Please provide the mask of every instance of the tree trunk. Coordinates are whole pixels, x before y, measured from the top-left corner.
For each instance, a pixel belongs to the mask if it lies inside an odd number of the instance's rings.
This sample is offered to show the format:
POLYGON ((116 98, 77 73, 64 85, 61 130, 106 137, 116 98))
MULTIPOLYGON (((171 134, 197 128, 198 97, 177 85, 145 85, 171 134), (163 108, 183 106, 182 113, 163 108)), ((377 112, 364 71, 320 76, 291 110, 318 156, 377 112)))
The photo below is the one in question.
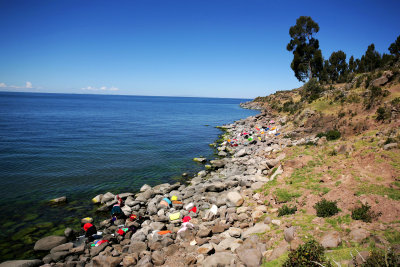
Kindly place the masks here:
POLYGON ((308 64, 309 76, 309 80, 313 79, 312 78, 311 63, 309 60, 308 64))

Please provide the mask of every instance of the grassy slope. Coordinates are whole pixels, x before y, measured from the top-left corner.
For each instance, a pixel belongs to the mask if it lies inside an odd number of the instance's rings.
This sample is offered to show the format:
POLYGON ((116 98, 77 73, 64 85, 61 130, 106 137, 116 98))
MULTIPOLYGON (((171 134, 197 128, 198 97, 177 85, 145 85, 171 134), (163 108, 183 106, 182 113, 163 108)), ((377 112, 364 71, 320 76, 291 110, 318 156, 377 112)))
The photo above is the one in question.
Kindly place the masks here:
MULTIPOLYGON (((283 103, 292 99, 295 103, 300 100, 298 90, 277 93, 257 100, 263 102, 269 111, 278 115, 288 117, 287 129, 297 129, 301 126, 312 128, 314 133, 335 128, 342 132, 342 138, 316 146, 312 145, 298 146, 286 148, 284 152, 287 156, 284 163, 296 162, 301 164, 293 168, 286 168, 285 173, 276 180, 265 185, 259 192, 264 198, 264 203, 270 206, 271 211, 275 211, 283 205, 292 205, 297 207, 297 212, 293 215, 288 215, 278 218, 274 212, 270 212, 272 219, 280 219, 282 223, 297 226, 300 239, 305 240, 311 236, 318 239, 328 231, 337 231, 341 234, 343 242, 338 248, 327 251, 327 257, 341 263, 351 259, 351 254, 356 255, 358 251, 400 244, 400 149, 384 150, 383 145, 389 141, 400 141, 399 116, 383 122, 375 121, 377 108, 389 104, 392 100, 400 96, 400 79, 397 74, 391 82, 381 89, 390 91, 389 95, 375 99, 372 108, 366 109, 365 104, 368 91, 363 83, 349 90, 344 90, 345 85, 339 85, 319 99, 311 103, 303 103, 299 110, 282 111, 283 103), (337 201, 340 211, 337 215, 329 218, 317 218, 313 205, 322 198, 337 201), (360 206, 362 202, 367 202, 375 213, 383 214, 369 223, 353 220, 351 214, 354 208, 360 206), (359 226, 371 232, 371 237, 360 243, 353 242, 347 233, 359 226), (317 119, 303 116, 306 109, 313 111, 317 119), (340 146, 347 147, 343 153, 338 152, 340 146)), ((277 227, 264 235, 271 250, 283 239, 282 229, 277 227)), ((266 266, 278 266, 287 257, 287 253, 278 259, 264 264, 266 266)))

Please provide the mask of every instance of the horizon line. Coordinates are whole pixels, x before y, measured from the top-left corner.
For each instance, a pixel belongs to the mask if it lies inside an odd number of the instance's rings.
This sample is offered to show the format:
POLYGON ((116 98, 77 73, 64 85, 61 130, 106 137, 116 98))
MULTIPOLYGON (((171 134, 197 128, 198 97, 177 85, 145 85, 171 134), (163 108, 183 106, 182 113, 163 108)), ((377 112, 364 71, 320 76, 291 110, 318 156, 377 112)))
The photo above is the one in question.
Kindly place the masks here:
POLYGON ((209 98, 230 99, 243 99, 250 100, 255 98, 257 97, 252 97, 248 98, 244 97, 226 97, 198 96, 186 96, 166 95, 151 95, 121 94, 104 94, 86 93, 68 92, 70 93, 54 92, 43 92, 23 91, 4 91, 0 90, 0 93, 23 93, 44 94, 55 94, 76 95, 91 95, 102 96, 100 95, 107 96, 133 96, 154 97, 168 97, 189 98, 209 98))

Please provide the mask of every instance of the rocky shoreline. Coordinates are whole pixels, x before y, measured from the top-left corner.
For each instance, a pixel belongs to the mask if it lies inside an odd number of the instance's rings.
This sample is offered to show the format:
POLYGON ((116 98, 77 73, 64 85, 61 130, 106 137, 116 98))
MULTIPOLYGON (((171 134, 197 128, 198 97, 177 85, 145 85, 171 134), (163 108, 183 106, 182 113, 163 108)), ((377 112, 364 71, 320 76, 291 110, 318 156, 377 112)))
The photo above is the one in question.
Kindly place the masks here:
MULTIPOLYGON (((118 195, 124 200, 123 212, 129 219, 120 219, 113 222, 109 219, 94 223, 102 236, 101 240, 108 240, 97 246, 91 243, 82 242, 83 238, 77 239, 78 234, 70 228, 65 229, 65 236, 49 236, 36 241, 34 251, 49 252, 44 258, 35 260, 3 262, 0 266, 160 266, 259 266, 263 261, 276 259, 290 248, 289 243, 285 242, 272 250, 268 250, 265 243, 260 240, 259 235, 274 227, 280 227, 283 231, 282 236, 287 242, 294 238, 295 229, 289 225, 281 225, 281 220, 273 220, 267 215, 278 212, 262 202, 258 190, 284 172, 281 162, 285 157, 284 153, 276 154, 287 146, 299 145, 310 141, 317 142, 319 138, 311 137, 295 141, 284 138, 284 118, 274 118, 262 111, 261 113, 222 127, 225 131, 220 144, 216 144, 220 158, 205 163, 205 170, 201 171, 186 185, 178 183, 174 184, 161 184, 154 187, 143 185, 138 194, 124 193, 118 195), (132 214, 137 215, 136 219, 129 218, 132 214), (165 205, 165 199, 170 200, 170 204, 165 205)), ((100 205, 98 211, 109 211, 117 201, 117 196, 109 192, 93 198, 93 202, 100 205)), ((81 223, 90 222, 92 218, 84 218, 81 223)))

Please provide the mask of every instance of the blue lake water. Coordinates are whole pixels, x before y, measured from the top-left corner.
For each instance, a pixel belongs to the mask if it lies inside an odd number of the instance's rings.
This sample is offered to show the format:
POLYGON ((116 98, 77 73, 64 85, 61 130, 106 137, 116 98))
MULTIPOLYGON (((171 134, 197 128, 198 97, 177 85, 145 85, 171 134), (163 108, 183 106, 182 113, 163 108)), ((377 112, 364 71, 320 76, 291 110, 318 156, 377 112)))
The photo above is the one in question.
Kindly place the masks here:
MULTIPOLYGON (((31 246, 42 232, 26 228, 34 225, 48 234, 48 227, 59 233, 64 228, 86 214, 90 214, 90 199, 99 193, 110 191, 114 193, 136 191, 145 183, 154 185, 165 182, 172 182, 184 172, 194 173, 202 169, 202 165, 193 162, 191 158, 199 156, 213 157, 213 150, 208 145, 216 140, 221 131, 214 127, 224 124, 258 113, 257 111, 241 109, 238 104, 248 100, 239 99, 131 96, 13 93, 0 93, 0 206, 0 243, 14 245, 14 249, 20 249, 31 246), (51 207, 45 204, 50 199, 65 195, 70 200, 65 207, 51 207), (13 237, 14 233, 21 233, 17 238, 13 237)), ((33 257, 30 253, 13 257, 33 257)), ((9 257, 2 253, 4 259, 9 257)))

